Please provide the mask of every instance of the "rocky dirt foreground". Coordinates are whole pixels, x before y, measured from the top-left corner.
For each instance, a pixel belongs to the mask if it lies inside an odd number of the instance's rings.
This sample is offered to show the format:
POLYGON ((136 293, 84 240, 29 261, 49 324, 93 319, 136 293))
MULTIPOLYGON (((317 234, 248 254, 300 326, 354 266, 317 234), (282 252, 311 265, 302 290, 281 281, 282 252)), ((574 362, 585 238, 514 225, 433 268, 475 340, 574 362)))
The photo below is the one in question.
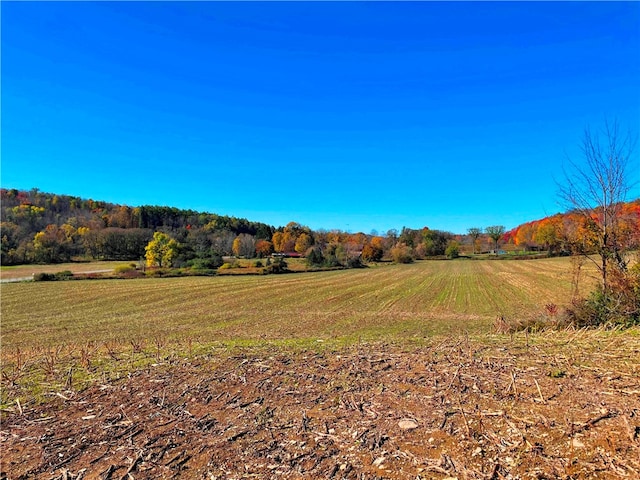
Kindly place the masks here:
POLYGON ((490 337, 475 340, 463 337, 441 339, 419 346, 372 344, 338 348, 259 348, 219 351, 185 360, 174 360, 131 372, 121 379, 99 382, 81 392, 61 391, 45 403, 4 411, 1 432, 1 478, 83 479, 196 478, 217 479, 280 478, 391 479, 640 478, 640 338, 619 333, 608 335, 583 332, 566 332, 528 338, 490 337))

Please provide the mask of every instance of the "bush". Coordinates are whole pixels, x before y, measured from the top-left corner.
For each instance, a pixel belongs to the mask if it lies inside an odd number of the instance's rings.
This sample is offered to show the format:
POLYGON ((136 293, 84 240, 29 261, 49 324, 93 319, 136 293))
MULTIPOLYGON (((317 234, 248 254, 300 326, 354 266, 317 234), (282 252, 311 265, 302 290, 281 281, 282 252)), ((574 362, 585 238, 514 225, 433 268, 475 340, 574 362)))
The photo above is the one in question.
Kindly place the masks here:
POLYGON ((274 260, 272 264, 267 266, 264 270, 265 273, 275 274, 279 274, 288 272, 288 265, 284 259, 279 258, 274 260))
POLYGON ((259 260, 256 260, 254 263, 254 267, 258 268, 263 267, 263 263, 259 260))
POLYGON ((356 257, 352 257, 347 260, 347 267, 350 268, 364 268, 365 266, 362 262, 361 258, 362 257, 358 256, 356 257))
POLYGON ((308 266, 321 266, 325 263, 325 259, 319 248, 315 247, 311 247, 306 253, 306 262, 308 266))
POLYGON ((454 241, 450 241, 445 251, 445 255, 451 259, 460 257, 459 256, 459 246, 458 242, 454 241))
POLYGON ((612 270, 609 276, 609 287, 605 293, 601 285, 586 298, 575 300, 566 313, 568 322, 579 327, 589 327, 602 325, 628 327, 640 324, 640 267, 636 265, 627 271, 612 270))
POLYGON ((195 270, 211 270, 216 269, 222 266, 224 262, 219 255, 213 255, 208 257, 196 258, 191 260, 186 264, 190 267, 195 270))
POLYGON ((165 276, 169 273, 169 269, 159 268, 151 268, 153 269, 148 269, 146 270, 146 274, 147 276, 156 277, 160 277, 165 276))
POLYGON ((66 270, 55 273, 44 273, 46 272, 38 273, 33 275, 33 280, 38 282, 47 281, 54 281, 67 280, 72 279, 74 275, 71 271, 66 270))
POLYGON ((384 252, 381 248, 374 246, 370 244, 366 244, 363 248, 362 253, 362 257, 365 262, 376 262, 381 260, 383 256, 384 252))
POLYGON ((68 270, 64 270, 66 271, 62 271, 55 273, 55 280, 67 280, 71 279, 74 275, 73 272, 72 272, 68 270))
POLYGON ((57 280, 55 274, 51 273, 47 273, 41 272, 43 273, 38 273, 33 275, 33 280, 38 282, 47 281, 53 281, 57 280))
POLYGON ((398 244, 390 250, 392 260, 396 263, 412 263, 414 260, 413 252, 411 248, 405 244, 398 244))
POLYGON ((132 267, 132 265, 120 265, 115 268, 114 272, 119 275, 128 273, 136 270, 135 265, 134 263, 132 267))
POLYGON ((324 266, 331 268, 336 267, 340 267, 341 265, 336 255, 332 254, 330 254, 325 256, 324 261, 324 266))

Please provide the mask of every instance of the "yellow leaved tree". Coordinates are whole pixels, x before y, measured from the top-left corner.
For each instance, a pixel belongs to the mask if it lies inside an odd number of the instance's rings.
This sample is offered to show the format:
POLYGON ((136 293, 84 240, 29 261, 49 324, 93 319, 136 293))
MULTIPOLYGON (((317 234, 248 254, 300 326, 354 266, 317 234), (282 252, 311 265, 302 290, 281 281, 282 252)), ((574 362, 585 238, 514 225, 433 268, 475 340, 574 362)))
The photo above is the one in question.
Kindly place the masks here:
POLYGON ((161 268, 164 267, 170 267, 177 254, 179 245, 176 240, 161 232, 155 232, 153 238, 145 248, 146 254, 146 260, 147 266, 151 267, 156 266, 161 268))

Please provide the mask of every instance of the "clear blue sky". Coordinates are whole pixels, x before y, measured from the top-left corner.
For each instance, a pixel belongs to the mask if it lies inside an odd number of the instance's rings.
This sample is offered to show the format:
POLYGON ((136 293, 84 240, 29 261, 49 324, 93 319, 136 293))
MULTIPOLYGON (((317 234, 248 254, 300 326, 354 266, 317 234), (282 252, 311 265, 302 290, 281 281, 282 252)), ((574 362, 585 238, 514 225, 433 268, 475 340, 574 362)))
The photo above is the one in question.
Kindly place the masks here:
POLYGON ((640 3, 518 3, 220 2, 63 2, 1 2, 2 72, 2 186, 74 195, 128 205, 165 205, 249 218, 278 226, 293 220, 314 228, 362 231, 428 227, 462 234, 469 228, 500 224, 509 228, 562 210, 555 192, 567 156, 579 161, 579 144, 585 127, 599 128, 607 117, 638 133, 640 125, 640 3))

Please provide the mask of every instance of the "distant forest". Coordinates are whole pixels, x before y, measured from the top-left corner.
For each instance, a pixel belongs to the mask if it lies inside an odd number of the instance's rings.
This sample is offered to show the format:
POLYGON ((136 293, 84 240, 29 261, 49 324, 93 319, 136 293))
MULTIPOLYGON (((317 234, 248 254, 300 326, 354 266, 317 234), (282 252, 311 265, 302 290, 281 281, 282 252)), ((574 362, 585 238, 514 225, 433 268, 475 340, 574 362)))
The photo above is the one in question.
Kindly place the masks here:
MULTIPOLYGON (((224 255, 249 258, 266 257, 276 253, 285 256, 305 256, 310 263, 328 266, 358 266, 363 262, 387 260, 407 262, 422 258, 496 252, 505 249, 512 251, 545 251, 552 255, 575 251, 575 245, 588 238, 588 227, 570 213, 556 215, 524 224, 510 231, 501 226, 470 228, 464 236, 428 228, 391 230, 382 235, 320 230, 316 231, 294 222, 277 227, 246 219, 160 206, 131 207, 65 195, 45 193, 35 189, 24 191, 13 189, 1 189, 1 265, 33 263, 55 263, 89 259, 137 261, 145 257, 145 249, 156 232, 161 232, 177 242, 177 251, 172 260, 173 266, 218 265, 224 255)), ((640 199, 622 205, 624 226, 637 234, 631 236, 635 249, 640 243, 640 199)))

